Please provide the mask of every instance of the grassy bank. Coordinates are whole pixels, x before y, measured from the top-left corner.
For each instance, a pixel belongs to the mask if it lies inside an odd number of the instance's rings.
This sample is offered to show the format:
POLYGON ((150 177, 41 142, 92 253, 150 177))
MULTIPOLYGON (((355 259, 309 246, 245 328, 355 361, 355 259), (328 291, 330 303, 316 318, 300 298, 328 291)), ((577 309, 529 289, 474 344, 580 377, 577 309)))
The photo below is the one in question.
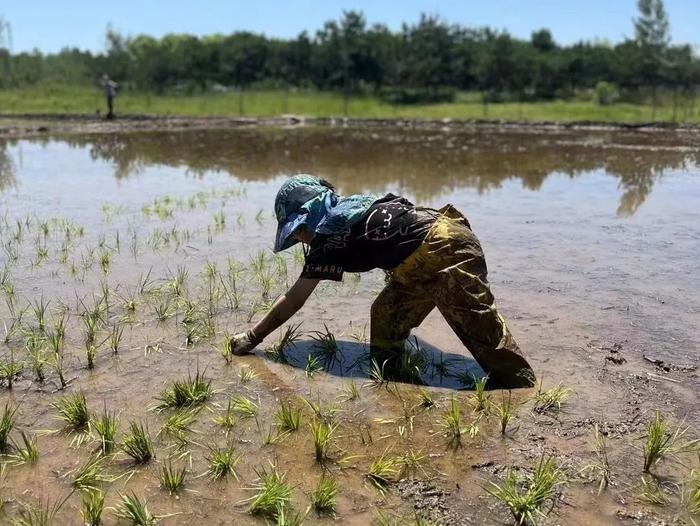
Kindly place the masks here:
MULTIPOLYGON (((669 101, 654 110, 651 105, 619 103, 603 107, 592 101, 567 101, 482 104, 479 95, 474 93, 463 93, 453 102, 449 103, 402 106, 392 105, 370 96, 344 98, 341 94, 313 92, 251 91, 186 95, 160 95, 126 92, 119 94, 115 102, 115 111, 120 115, 133 114, 178 115, 195 117, 222 116, 236 116, 257 117, 291 114, 313 117, 345 116, 359 118, 414 118, 495 119, 569 121, 646 122, 651 121, 700 122, 700 103, 679 102, 676 107, 669 101)), ((0 113, 68 113, 92 115, 99 110, 105 112, 105 104, 100 90, 83 87, 43 87, 0 91, 0 113)))

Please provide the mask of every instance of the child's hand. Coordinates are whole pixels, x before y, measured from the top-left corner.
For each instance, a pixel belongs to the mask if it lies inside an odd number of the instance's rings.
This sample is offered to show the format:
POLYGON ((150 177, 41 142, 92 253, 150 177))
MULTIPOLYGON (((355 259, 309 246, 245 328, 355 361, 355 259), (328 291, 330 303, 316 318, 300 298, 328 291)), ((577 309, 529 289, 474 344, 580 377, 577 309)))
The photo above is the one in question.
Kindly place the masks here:
POLYGON ((230 342, 230 347, 232 354, 239 356, 250 354, 260 341, 255 336, 251 329, 248 331, 234 335, 230 342))

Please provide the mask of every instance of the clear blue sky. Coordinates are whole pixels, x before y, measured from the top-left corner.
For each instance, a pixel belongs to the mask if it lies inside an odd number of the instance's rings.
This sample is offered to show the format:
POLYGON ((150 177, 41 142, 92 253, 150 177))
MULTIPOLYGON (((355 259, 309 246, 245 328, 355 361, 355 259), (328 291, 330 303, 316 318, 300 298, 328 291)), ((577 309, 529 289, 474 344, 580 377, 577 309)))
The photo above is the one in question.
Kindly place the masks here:
MULTIPOLYGON (((507 30, 517 37, 528 37, 534 29, 545 27, 551 29, 557 42, 567 44, 583 39, 603 39, 615 42, 633 34, 632 19, 636 14, 636 0, 407 0, 399 1, 377 0, 131 0, 1 0, 0 13, 12 26, 14 52, 36 49, 46 52, 55 52, 65 45, 98 52, 104 49, 107 24, 126 35, 146 34, 161 36, 169 32, 197 34, 226 33, 245 29, 271 36, 292 37, 305 29, 314 32, 324 21, 340 17, 343 10, 355 9, 363 12, 369 23, 383 22, 393 29, 398 29, 402 22, 416 22, 421 12, 437 14, 450 22, 468 26, 486 26, 507 30)), ((700 0, 665 0, 669 15, 673 42, 690 43, 700 50, 700 0)))

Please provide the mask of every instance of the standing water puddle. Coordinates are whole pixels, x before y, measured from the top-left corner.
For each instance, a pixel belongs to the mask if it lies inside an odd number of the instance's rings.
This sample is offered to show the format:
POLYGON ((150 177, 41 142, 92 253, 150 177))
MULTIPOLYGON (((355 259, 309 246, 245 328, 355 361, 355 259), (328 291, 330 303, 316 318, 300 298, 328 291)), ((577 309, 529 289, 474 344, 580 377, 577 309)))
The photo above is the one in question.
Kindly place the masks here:
MULTIPOLYGON (((96 443, 76 444, 74 434, 62 432, 52 402, 82 389, 95 416, 106 409, 118 413, 120 442, 131 420, 145 423, 156 441, 156 461, 137 466, 121 451, 107 460, 106 506, 117 506, 120 495, 135 491, 167 525, 199 520, 206 524, 265 523, 248 511, 259 471, 274 464, 292 486, 292 508, 303 515, 324 468, 339 482, 337 516, 347 523, 366 524, 378 517, 413 517, 414 507, 425 516, 451 524, 504 522, 508 517, 483 488, 504 478, 507 465, 527 471, 545 451, 567 470, 570 480, 553 514, 565 524, 615 523, 637 513, 677 514, 680 503, 655 511, 636 501, 642 460, 638 440, 656 407, 697 429, 699 415, 697 365, 699 346, 700 282, 697 277, 700 240, 700 140, 696 135, 613 131, 498 131, 444 132, 297 128, 98 134, 0 142, 0 276, 3 280, 0 320, 4 321, 2 364, 23 363, 11 391, 2 387, 2 403, 17 404, 15 441, 22 430, 38 435, 39 459, 35 464, 7 465, 3 481, 4 522, 26 506, 70 496, 57 515, 57 524, 79 523, 80 496, 72 487, 75 471, 87 461, 96 443), (363 367, 371 301, 383 284, 382 272, 346 276, 343 284, 322 284, 293 321, 305 333, 279 364, 264 353, 280 336, 272 334, 255 355, 226 361, 219 350, 226 335, 245 329, 298 275, 303 255, 299 249, 273 257, 273 197, 286 175, 311 172, 332 181, 342 194, 392 192, 436 209, 450 202, 467 215, 484 248, 496 301, 546 389, 560 383, 574 391, 559 414, 533 413, 532 390, 512 392, 518 421, 503 439, 496 417, 472 411, 470 384, 479 369, 436 311, 414 332, 426 358, 423 379, 437 406, 424 409, 417 404, 420 388, 404 384, 374 385, 363 367), (160 428, 171 412, 152 410, 165 386, 200 370, 216 391, 185 436, 170 436, 160 428), (601 497, 579 472, 593 457, 591 439, 595 423, 609 435, 614 484, 601 497), (337 424, 329 461, 316 463, 309 425, 314 411, 302 398, 319 405, 337 424), (328 369, 311 375, 305 370, 319 330, 334 332, 340 349, 328 369), (236 476, 213 481, 206 474, 212 449, 231 443, 241 456, 236 476), (230 396, 245 395, 259 407, 255 416, 238 419, 229 434, 213 420, 225 414, 230 396), (449 447, 441 422, 453 396, 461 407, 465 432, 461 447, 449 447), (301 429, 278 439, 275 415, 279 399, 303 409, 301 429), (69 388, 62 390, 50 342, 43 337, 62 316, 67 321, 62 371, 69 388), (159 487, 159 474, 168 461, 187 468, 185 489, 174 496, 159 487), (93 346, 95 367, 88 368, 85 310, 104 306, 93 346), (390 484, 383 494, 366 475, 371 463, 382 456, 391 460, 390 484), (396 459, 411 452, 422 459, 417 467, 396 459), (117 354, 110 350, 111 333, 122 331, 117 354)), ((658 469, 676 482, 687 476, 686 469, 670 462, 658 469)), ((306 522, 331 522, 309 510, 306 522)), ((505 404, 505 394, 492 392, 493 404, 505 404)), ((104 524, 117 523, 113 512, 105 511, 104 524)))

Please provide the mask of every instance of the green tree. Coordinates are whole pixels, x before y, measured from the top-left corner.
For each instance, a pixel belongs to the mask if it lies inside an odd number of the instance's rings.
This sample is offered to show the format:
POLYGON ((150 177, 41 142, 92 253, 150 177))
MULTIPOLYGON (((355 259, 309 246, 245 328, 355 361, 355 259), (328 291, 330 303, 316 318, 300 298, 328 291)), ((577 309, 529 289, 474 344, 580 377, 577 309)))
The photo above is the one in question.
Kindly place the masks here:
POLYGON ((655 110, 657 103, 657 89, 666 79, 665 72, 666 56, 670 39, 668 17, 663 4, 663 0, 638 0, 638 8, 639 16, 634 20, 635 40, 641 51, 641 59, 638 64, 638 76, 641 84, 651 86, 653 106, 655 110))

